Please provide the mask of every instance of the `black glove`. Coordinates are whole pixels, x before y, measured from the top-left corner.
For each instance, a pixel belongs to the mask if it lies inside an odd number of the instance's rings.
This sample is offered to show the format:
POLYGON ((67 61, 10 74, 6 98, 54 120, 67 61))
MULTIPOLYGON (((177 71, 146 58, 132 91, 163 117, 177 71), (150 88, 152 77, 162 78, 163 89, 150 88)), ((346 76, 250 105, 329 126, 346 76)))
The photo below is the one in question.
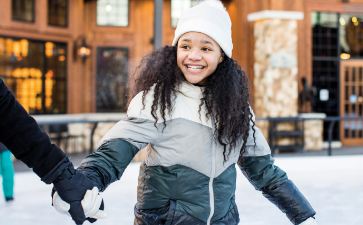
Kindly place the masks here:
MULTIPOLYGON (((72 218, 76 224, 82 224, 86 220, 83 208, 81 202, 85 195, 87 190, 91 190, 96 185, 82 173, 75 170, 72 163, 68 159, 68 157, 66 157, 51 171, 45 175, 41 180, 48 184, 53 182, 54 186, 54 190, 58 193, 62 200, 70 204, 69 212, 72 218)), ((87 218, 91 222, 95 222, 97 219, 87 218)), ((104 208, 103 199, 100 209, 104 208)), ((52 196, 53 198, 54 191, 52 191, 52 196)))

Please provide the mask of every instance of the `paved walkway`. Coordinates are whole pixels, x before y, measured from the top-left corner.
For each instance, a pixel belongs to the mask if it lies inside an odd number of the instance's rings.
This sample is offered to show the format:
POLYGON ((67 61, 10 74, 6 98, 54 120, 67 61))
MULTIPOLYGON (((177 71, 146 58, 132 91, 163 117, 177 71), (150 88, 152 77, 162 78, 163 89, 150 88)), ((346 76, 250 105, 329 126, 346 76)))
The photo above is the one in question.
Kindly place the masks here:
MULTIPOLYGON (((331 157, 321 156, 293 157, 276 157, 276 164, 286 171, 290 177, 309 200, 312 205, 317 212, 317 221, 319 225, 363 225, 363 155, 351 155, 349 156, 335 156, 331 157)), ((70 218, 59 214, 51 206, 51 200, 50 196, 51 186, 43 184, 37 176, 30 171, 17 173, 15 177, 15 201, 7 205, 0 196, 0 225, 74 225, 70 218)), ((136 191, 139 163, 131 163, 121 180, 113 184, 102 194, 105 200, 108 218, 94 223, 101 225, 121 225, 133 223, 133 209, 136 199, 136 191)), ((237 205, 239 209, 242 225, 287 225, 291 224, 285 216, 274 206, 263 197, 260 192, 254 190, 242 174, 238 172, 236 196, 237 205)))

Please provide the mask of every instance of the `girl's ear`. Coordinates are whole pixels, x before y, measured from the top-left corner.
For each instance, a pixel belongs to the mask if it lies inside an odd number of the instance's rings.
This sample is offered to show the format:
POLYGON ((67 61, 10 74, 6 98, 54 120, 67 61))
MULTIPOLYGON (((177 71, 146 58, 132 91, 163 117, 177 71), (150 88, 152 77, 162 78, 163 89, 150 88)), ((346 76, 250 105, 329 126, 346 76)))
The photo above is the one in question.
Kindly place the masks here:
POLYGON ((224 59, 225 54, 222 50, 222 53, 220 57, 219 62, 220 64, 224 59))

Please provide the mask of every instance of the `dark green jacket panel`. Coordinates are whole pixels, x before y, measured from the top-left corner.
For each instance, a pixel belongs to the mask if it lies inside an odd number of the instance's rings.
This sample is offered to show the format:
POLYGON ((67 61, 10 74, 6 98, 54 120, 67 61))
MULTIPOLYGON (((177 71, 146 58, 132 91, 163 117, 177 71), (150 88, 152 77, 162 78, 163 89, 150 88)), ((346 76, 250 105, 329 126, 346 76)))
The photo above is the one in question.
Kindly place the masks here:
POLYGON ((236 171, 235 164, 230 165, 225 171, 213 180, 214 200, 214 214, 211 220, 211 222, 213 222, 220 219, 225 216, 228 212, 233 206, 231 200, 234 196, 234 195, 236 188, 236 171))
POLYGON ((271 184, 281 180, 287 180, 288 178, 286 173, 278 167, 274 165, 274 160, 270 154, 263 156, 244 157, 242 164, 239 165, 239 167, 245 176, 255 188, 257 190, 261 190, 261 188, 265 187, 271 184))
POLYGON ((285 213, 289 220, 295 225, 299 224, 316 214, 314 210, 308 201, 291 180, 282 180, 266 187, 262 188, 263 194, 268 200, 274 204, 284 213, 285 213))
POLYGON ((139 150, 138 148, 128 142, 121 139, 113 139, 106 142, 99 147, 96 152, 93 153, 86 157, 82 162, 82 164, 88 163, 90 164, 94 164, 105 169, 109 173, 110 177, 109 182, 111 183, 115 181, 120 179, 124 171, 139 150))
POLYGON ((175 165, 167 167, 157 166, 153 166, 149 167, 143 162, 140 167, 139 183, 137 196, 139 209, 143 210, 163 208, 169 204, 169 200, 173 199, 176 200, 176 210, 187 214, 202 221, 206 222, 209 216, 210 211, 209 192, 209 177, 185 166, 179 165, 175 165))

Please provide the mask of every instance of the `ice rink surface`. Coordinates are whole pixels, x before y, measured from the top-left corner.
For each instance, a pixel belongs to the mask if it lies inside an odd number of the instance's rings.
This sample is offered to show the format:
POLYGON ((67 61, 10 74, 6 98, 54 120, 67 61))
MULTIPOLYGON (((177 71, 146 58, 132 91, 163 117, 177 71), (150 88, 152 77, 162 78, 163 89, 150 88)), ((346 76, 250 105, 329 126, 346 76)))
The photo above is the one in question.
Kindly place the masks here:
MULTIPOLYGON (((290 178, 307 198, 317 213, 316 218, 319 225, 363 225, 363 155, 351 155, 343 156, 288 157, 276 158, 276 165, 285 170, 290 178)), ((0 225, 70 225, 74 224, 70 217, 59 214, 51 205, 50 193, 52 185, 45 185, 33 172, 23 172, 15 174, 15 201, 10 204, 4 203, 2 190, 0 190, 0 225)), ((112 184, 103 194, 108 217, 93 224, 106 225, 114 225, 133 224, 133 208, 136 201, 136 191, 139 167, 139 163, 132 163, 126 170, 121 180, 112 184)), ((263 197, 261 193, 255 190, 238 169, 236 199, 242 225, 287 225, 291 224, 282 212, 263 197)), ((90 224, 88 221, 83 224, 90 224)))

